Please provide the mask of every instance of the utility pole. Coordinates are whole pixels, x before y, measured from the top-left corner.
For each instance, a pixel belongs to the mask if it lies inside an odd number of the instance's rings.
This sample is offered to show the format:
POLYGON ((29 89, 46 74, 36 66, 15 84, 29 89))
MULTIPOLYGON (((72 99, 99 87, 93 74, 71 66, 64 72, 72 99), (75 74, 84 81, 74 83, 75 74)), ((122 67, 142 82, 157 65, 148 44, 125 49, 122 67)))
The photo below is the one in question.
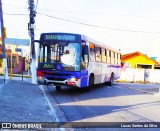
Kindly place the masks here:
POLYGON ((30 20, 28 24, 29 36, 30 34, 31 40, 31 67, 32 79, 32 83, 37 83, 36 68, 36 56, 35 52, 34 37, 34 26, 35 20, 34 18, 36 15, 34 3, 34 0, 28 0, 29 8, 28 8, 30 12, 29 17, 30 15, 30 20))
POLYGON ((4 41, 4 29, 3 18, 2 5, 2 1, 0 0, 0 17, 1 27, 1 31, 2 45, 2 55, 4 67, 4 77, 5 79, 9 79, 8 74, 8 68, 7 64, 6 51, 4 41))

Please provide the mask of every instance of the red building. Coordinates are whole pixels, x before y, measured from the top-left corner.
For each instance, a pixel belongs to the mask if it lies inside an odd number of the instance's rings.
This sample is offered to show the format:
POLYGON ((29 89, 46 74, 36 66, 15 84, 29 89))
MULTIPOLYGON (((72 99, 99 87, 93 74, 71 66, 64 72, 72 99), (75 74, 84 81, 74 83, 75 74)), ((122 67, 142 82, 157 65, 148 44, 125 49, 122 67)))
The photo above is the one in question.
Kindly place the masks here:
MULTIPOLYGON (((28 65, 28 61, 26 61, 26 60, 21 57, 23 56, 19 56, 18 53, 12 53, 11 55, 11 49, 6 49, 6 54, 8 69, 8 70, 10 74, 10 70, 12 67, 12 72, 13 74, 17 74, 22 73, 22 69, 23 71, 27 70, 26 65, 28 65)), ((2 45, 0 45, 0 73, 3 74, 3 66, 2 51, 2 45)))

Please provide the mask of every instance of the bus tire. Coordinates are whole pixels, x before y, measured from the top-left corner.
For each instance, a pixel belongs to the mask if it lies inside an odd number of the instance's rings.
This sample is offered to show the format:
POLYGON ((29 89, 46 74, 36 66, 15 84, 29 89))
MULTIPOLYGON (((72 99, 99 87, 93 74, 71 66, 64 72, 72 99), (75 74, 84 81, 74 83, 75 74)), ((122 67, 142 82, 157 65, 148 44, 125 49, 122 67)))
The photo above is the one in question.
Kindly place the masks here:
POLYGON ((39 85, 41 85, 43 84, 39 81, 37 81, 38 86, 39 85))
POLYGON ((112 85, 114 78, 114 74, 112 72, 110 80, 108 83, 109 86, 113 86, 112 85))
POLYGON ((88 90, 89 92, 94 85, 94 76, 92 74, 89 78, 89 84, 87 88, 87 92, 88 90))
POLYGON ((60 91, 61 90, 61 86, 56 86, 56 91, 60 91))

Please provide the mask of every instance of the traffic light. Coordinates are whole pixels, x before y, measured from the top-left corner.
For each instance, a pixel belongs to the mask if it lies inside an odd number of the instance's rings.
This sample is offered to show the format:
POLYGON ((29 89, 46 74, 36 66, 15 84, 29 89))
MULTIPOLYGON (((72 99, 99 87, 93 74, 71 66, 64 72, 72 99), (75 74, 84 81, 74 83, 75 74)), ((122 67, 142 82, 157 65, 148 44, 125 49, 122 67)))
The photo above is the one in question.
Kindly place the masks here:
POLYGON ((4 38, 7 38, 6 29, 6 27, 3 28, 4 38))

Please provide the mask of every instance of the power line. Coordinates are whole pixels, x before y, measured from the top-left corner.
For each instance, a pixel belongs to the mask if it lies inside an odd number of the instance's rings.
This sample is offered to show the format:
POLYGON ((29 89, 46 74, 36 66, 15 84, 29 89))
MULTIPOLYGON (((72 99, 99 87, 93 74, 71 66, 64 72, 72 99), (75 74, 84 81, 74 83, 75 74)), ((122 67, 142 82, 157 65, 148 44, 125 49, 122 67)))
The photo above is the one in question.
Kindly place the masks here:
MULTIPOLYGON (((35 13, 37 14, 51 18, 65 21, 77 24, 88 26, 93 27, 106 29, 120 31, 126 32, 139 33, 154 33, 159 34, 160 32, 150 32, 138 30, 130 30, 126 29, 114 28, 103 26, 102 26, 91 24, 80 22, 75 21, 67 19, 62 18, 49 15, 41 13, 35 13)), ((10 15, 20 15, 27 16, 27 14, 15 14, 5 13, 3 14, 10 15)))
MULTIPOLYGON (((40 10, 52 12, 56 12, 71 13, 77 13, 82 14, 89 15, 93 14, 91 15, 105 15, 109 16, 107 15, 111 16, 115 16, 130 17, 160 17, 160 16, 151 16, 137 15, 123 14, 114 14, 104 13, 90 12, 85 12, 77 11, 63 10, 56 10, 50 9, 38 8, 38 10, 40 10)), ((4 4, 5 6, 16 7, 14 8, 24 9, 28 9, 28 8, 20 6, 16 5, 18 6, 11 4, 4 4)), ((37 0, 37 4, 38 4, 38 0, 37 0)))
POLYGON ((21 16, 19 15, 24 16, 28 16, 28 14, 15 14, 7 13, 3 12, 3 14, 8 15, 16 15, 21 16))
POLYGON ((74 11, 59 10, 46 9, 40 8, 38 9, 41 10, 51 12, 58 12, 69 13, 67 12, 72 13, 76 14, 74 13, 78 14, 93 15, 102 15, 111 16, 115 16, 130 17, 152 17, 150 18, 155 17, 160 17, 160 16, 150 16, 138 15, 124 14, 117 14, 103 13, 92 12, 88 12, 74 11))
POLYGON ((100 26, 91 24, 84 23, 82 22, 78 22, 67 19, 62 18, 58 17, 56 17, 49 15, 40 13, 36 13, 47 17, 48 17, 61 20, 70 22, 83 25, 94 27, 101 28, 105 28, 110 30, 123 31, 128 32, 141 33, 160 33, 160 32, 149 32, 137 30, 129 30, 125 29, 113 28, 104 26, 100 26))
POLYGON ((51 16, 46 14, 38 13, 37 14, 43 15, 41 16, 46 16, 52 18, 61 20, 70 22, 83 25, 91 26, 96 27, 101 27, 99 26, 90 24, 79 22, 77 22, 70 20, 58 17, 51 16))

